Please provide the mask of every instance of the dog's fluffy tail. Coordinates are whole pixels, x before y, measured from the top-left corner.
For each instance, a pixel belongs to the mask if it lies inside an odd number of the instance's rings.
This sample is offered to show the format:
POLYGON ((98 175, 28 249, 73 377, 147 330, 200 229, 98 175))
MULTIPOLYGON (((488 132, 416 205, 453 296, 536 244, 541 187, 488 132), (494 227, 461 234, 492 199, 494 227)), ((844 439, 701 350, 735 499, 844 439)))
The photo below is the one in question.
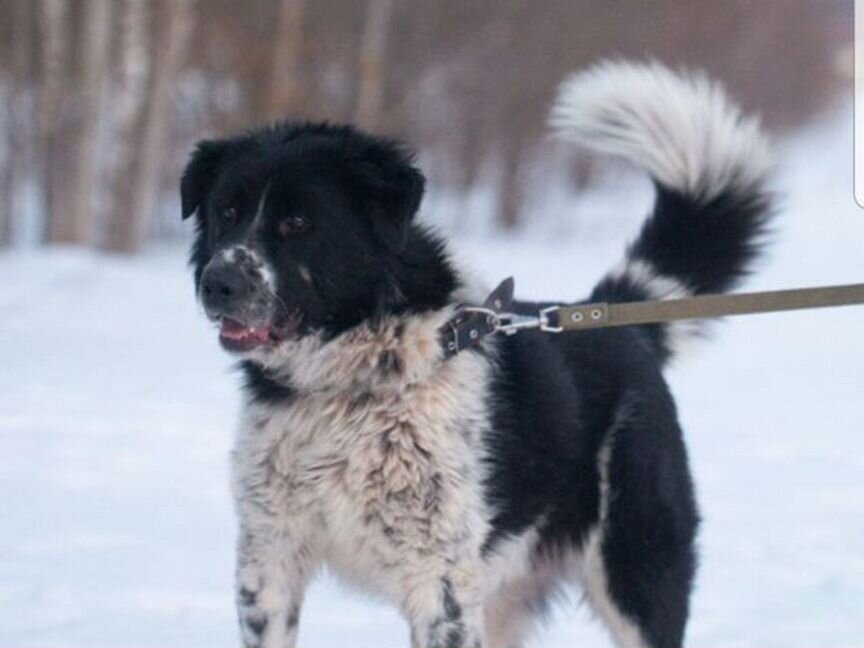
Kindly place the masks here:
MULTIPOLYGON (((656 186, 656 203, 638 238, 628 248, 624 260, 595 287, 592 301, 633 301, 670 298, 727 291, 746 275, 758 252, 770 211, 770 197, 766 187, 770 166, 767 144, 756 119, 743 116, 718 85, 697 72, 676 73, 656 63, 604 62, 563 82, 550 121, 561 136, 595 151, 622 157, 648 171, 656 186)), ((649 327, 664 359, 677 351, 679 344, 703 333, 699 321, 649 327)))

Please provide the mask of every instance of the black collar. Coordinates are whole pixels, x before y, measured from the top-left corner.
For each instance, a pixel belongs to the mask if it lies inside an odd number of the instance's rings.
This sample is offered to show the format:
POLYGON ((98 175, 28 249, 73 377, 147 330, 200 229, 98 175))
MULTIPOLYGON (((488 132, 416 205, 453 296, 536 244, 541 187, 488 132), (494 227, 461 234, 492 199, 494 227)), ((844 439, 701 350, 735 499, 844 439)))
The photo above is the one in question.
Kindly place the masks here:
POLYGON ((439 338, 445 360, 451 358, 465 349, 477 348, 484 338, 498 330, 500 322, 498 315, 509 312, 513 301, 514 291, 514 281, 512 277, 504 280, 490 294, 481 306, 460 305, 452 316, 439 330, 439 338))

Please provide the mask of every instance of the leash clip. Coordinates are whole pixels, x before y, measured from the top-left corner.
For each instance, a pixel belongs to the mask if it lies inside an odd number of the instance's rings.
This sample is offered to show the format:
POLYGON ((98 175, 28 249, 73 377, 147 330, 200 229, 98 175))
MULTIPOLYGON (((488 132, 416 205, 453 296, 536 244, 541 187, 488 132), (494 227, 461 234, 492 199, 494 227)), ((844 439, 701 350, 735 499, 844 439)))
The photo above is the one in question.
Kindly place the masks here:
POLYGON ((538 317, 525 316, 511 313, 502 313, 500 316, 500 324, 496 331, 509 335, 513 335, 520 331, 531 329, 540 328, 541 322, 538 317))
POLYGON ((550 314, 558 310, 558 305, 542 309, 537 316, 529 316, 512 313, 498 313, 490 309, 480 308, 465 309, 486 314, 495 331, 509 335, 513 335, 523 330, 536 329, 546 332, 558 333, 563 331, 562 327, 550 324, 550 314))

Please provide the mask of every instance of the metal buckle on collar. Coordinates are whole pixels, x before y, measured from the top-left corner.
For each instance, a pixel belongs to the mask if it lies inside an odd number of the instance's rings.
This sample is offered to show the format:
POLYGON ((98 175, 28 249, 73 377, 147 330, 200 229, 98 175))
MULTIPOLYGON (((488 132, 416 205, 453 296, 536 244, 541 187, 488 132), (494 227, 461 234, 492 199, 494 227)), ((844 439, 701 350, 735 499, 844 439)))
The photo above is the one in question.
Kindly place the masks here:
POLYGON ((551 325, 549 317, 551 313, 557 313, 561 307, 556 305, 542 309, 539 314, 540 324, 540 330, 547 332, 558 333, 563 332, 564 328, 560 325, 556 326, 551 325))
POLYGON ((488 322, 495 332, 499 331, 503 323, 501 318, 504 314, 499 313, 489 308, 483 307, 467 306, 460 309, 462 313, 473 313, 485 315, 488 322))

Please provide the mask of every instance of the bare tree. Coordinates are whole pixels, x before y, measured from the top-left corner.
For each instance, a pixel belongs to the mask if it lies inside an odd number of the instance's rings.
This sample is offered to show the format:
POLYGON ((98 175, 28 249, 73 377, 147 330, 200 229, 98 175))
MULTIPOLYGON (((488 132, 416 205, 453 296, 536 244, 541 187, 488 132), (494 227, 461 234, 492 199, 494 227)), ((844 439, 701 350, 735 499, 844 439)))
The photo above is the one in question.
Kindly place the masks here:
MULTIPOLYGON (((0 153, 15 162, 0 169, 0 241, 13 238, 15 202, 36 187, 47 240, 101 244, 118 251, 137 250, 151 237, 154 206, 175 191, 181 158, 196 138, 298 113, 337 121, 354 120, 367 128, 407 138, 420 150, 432 184, 447 189, 447 196, 486 196, 494 189, 495 220, 503 228, 526 223, 532 197, 550 177, 542 173, 551 151, 544 142, 548 109, 558 82, 572 71, 605 56, 652 56, 670 64, 704 68, 723 80, 746 109, 762 112, 769 127, 795 127, 827 105, 839 88, 833 66, 838 50, 850 42, 851 4, 806 0, 730 0, 726 2, 546 0, 541 11, 529 0, 365 0, 249 0, 210 0, 193 16, 193 0, 7 0, 6 21, 0 21, 0 88, 5 116, 0 153)), ((594 180, 582 153, 567 157, 585 183, 594 180)), ((28 224, 20 218, 19 237, 28 224)))
POLYGON ((31 5, 23 0, 18 0, 14 3, 12 17, 13 29, 11 43, 11 84, 7 86, 6 115, 6 132, 5 153, 8 160, 2 167, 0 206, 0 246, 11 245, 15 239, 18 216, 17 209, 17 191, 28 171, 30 157, 27 144, 31 123, 29 116, 29 105, 31 96, 29 78, 30 72, 30 11, 31 5))
POLYGON ((281 0, 277 25, 270 65, 270 70, 262 116, 268 120, 278 120, 293 112, 299 112, 303 108, 302 74, 301 55, 302 57, 305 0, 281 0))
POLYGON ((159 196, 160 172, 161 166, 166 158, 166 139, 170 122, 171 92, 182 68, 193 27, 194 0, 175 0, 164 5, 166 25, 156 43, 156 52, 147 92, 147 100, 144 108, 142 134, 139 150, 137 172, 133 182, 131 201, 126 210, 117 211, 112 215, 121 221, 118 225, 124 232, 112 241, 112 248, 118 251, 131 252, 139 250, 145 241, 152 218, 152 213, 159 196))
POLYGON ((62 109, 67 91, 67 76, 70 47, 70 22, 66 0, 41 0, 39 4, 39 39, 41 50, 41 81, 38 97, 38 127, 39 157, 43 202, 43 211, 46 220, 45 235, 48 241, 59 240, 64 228, 65 213, 61 212, 61 202, 64 162, 67 149, 62 146, 61 135, 64 129, 61 121, 62 109))
POLYGON ((0 247, 10 246, 14 240, 15 232, 15 215, 16 199, 15 166, 18 162, 13 153, 13 141, 15 129, 11 122, 15 121, 12 109, 8 108, 15 99, 11 98, 6 102, 7 108, 5 115, 7 127, 5 147, 2 152, 5 159, 0 167, 0 247))
POLYGON ((74 166, 71 171, 69 198, 70 209, 67 217, 57 223, 52 242, 90 244, 95 240, 95 199, 98 192, 98 139, 105 77, 108 70, 112 0, 88 0, 85 6, 80 71, 80 89, 77 103, 75 131, 76 139, 74 166))
POLYGON ((380 119, 385 87, 386 45, 393 13, 393 0, 369 0, 360 52, 360 79, 354 121, 367 129, 375 129, 380 119))
POLYGON ((518 226, 522 221, 524 202, 524 196, 526 188, 524 168, 527 156, 526 143, 523 138, 514 134, 512 140, 505 142, 500 160, 501 168, 496 216, 499 226, 505 230, 510 230, 518 226))
POLYGON ((151 4, 146 0, 124 0, 121 34, 120 73, 114 100, 115 111, 114 144, 110 149, 111 165, 110 197, 108 201, 107 236, 106 246, 110 249, 123 250, 128 240, 136 235, 132 232, 130 210, 132 199, 137 158, 135 154, 142 140, 143 112, 146 99, 147 81, 150 64, 149 37, 149 8, 151 4))

